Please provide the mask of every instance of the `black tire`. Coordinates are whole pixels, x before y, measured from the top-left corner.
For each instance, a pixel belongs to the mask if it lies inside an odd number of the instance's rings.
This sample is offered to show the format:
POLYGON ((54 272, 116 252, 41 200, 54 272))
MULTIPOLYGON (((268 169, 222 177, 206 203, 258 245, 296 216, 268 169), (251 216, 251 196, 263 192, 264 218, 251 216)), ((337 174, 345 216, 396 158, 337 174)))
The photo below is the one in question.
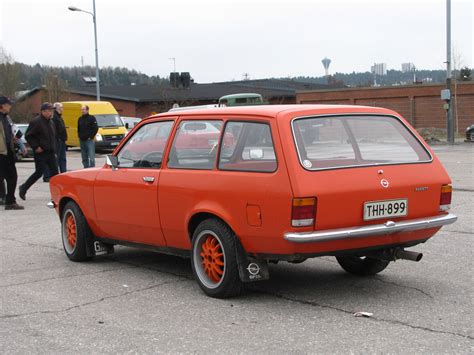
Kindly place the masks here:
POLYGON ((337 256, 336 258, 339 264, 346 272, 357 275, 362 276, 367 276, 374 275, 382 271, 389 265, 390 261, 386 261, 372 258, 368 257, 361 257, 353 255, 347 256, 337 256))
POLYGON ((234 240, 235 236, 228 226, 219 220, 215 219, 209 219, 200 223, 193 234, 192 243, 191 261, 193 274, 202 290, 210 297, 219 298, 227 298, 237 296, 241 294, 243 289, 243 284, 239 276, 235 244, 234 240))
POLYGON ((92 237, 90 229, 84 216, 81 210, 77 204, 71 201, 64 206, 61 218, 61 230, 63 246, 65 252, 68 258, 73 261, 85 261, 91 259, 87 255, 86 246, 87 240, 92 237), (72 241, 74 238, 74 244, 72 241))

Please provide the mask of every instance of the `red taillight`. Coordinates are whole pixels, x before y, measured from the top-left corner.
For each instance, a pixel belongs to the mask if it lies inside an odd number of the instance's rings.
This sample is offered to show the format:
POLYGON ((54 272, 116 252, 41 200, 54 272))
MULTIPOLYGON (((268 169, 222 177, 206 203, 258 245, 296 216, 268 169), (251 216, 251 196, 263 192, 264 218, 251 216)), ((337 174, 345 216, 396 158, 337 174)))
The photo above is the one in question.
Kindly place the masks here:
POLYGON ((440 208, 439 206, 440 211, 446 211, 450 209, 450 207, 452 196, 452 186, 450 185, 442 185, 441 189, 440 202, 440 208))
POLYGON ((312 226, 314 224, 314 220, 316 213, 316 198, 294 198, 292 204, 292 227, 312 226))

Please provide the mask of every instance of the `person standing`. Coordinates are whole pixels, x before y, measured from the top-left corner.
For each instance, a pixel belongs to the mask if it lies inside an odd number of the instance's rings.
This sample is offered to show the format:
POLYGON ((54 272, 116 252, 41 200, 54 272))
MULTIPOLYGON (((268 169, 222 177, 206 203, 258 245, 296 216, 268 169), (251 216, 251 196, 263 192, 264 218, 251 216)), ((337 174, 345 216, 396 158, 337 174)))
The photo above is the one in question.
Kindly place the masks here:
POLYGON ((95 143, 94 139, 98 131, 98 126, 96 118, 92 115, 89 114, 89 107, 85 105, 81 107, 82 115, 78 121, 78 134, 80 142, 81 153, 82 159, 82 163, 84 168, 95 167, 95 143))
MULTIPOLYGON (((64 121, 62 117, 63 106, 59 101, 53 104, 54 109, 52 121, 54 125, 56 133, 56 149, 57 163, 59 168, 59 172, 63 173, 67 171, 66 151, 66 147, 67 133, 64 121)), ((43 181, 49 182, 50 177, 50 172, 47 166, 43 176, 43 181)))
POLYGON ((24 207, 16 203, 15 195, 15 191, 17 183, 17 172, 15 164, 15 152, 14 145, 16 139, 14 135, 11 123, 7 116, 11 109, 12 103, 6 96, 0 96, 0 181, 2 185, 4 180, 6 180, 6 191, 4 202, 5 210, 22 210, 24 207))
POLYGON ((56 135, 54 125, 52 121, 53 111, 53 106, 49 103, 43 103, 40 110, 40 114, 32 120, 25 134, 26 139, 30 145, 34 152, 35 170, 33 174, 26 180, 26 182, 19 186, 19 195, 24 201, 26 198, 26 194, 29 189, 43 174, 46 167, 48 168, 51 174, 51 177, 58 174, 57 162, 55 153, 56 151, 56 135))

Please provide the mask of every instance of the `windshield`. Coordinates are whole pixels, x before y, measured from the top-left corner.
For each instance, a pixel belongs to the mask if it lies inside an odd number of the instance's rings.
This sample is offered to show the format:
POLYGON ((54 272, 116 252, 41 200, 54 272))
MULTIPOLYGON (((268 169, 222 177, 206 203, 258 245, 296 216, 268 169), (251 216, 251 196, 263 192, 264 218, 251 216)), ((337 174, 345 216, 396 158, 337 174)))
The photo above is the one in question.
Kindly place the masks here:
POLYGON ((293 130, 300 161, 304 168, 312 170, 358 166, 380 165, 402 163, 414 163, 431 161, 431 157, 422 145, 402 123, 394 117, 388 116, 353 116, 316 117, 293 120, 293 130))
POLYGON ((95 116, 99 127, 119 127, 123 126, 123 123, 118 114, 97 114, 93 116, 95 116))

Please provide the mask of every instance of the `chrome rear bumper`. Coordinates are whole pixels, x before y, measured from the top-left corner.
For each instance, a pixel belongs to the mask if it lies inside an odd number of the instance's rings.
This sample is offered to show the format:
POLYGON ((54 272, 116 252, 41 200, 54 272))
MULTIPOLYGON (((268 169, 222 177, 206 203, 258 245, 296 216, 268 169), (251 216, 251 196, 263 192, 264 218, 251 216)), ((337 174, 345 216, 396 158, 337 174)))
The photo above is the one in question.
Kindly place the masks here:
POLYGON ((379 224, 360 227, 354 227, 321 231, 314 232, 290 233, 285 233, 284 238, 290 242, 299 243, 304 243, 323 242, 354 238, 367 237, 377 235, 383 235, 395 233, 434 228, 453 223, 458 219, 454 214, 449 213, 449 214, 433 217, 396 222, 392 221, 388 221, 383 224, 379 224))

